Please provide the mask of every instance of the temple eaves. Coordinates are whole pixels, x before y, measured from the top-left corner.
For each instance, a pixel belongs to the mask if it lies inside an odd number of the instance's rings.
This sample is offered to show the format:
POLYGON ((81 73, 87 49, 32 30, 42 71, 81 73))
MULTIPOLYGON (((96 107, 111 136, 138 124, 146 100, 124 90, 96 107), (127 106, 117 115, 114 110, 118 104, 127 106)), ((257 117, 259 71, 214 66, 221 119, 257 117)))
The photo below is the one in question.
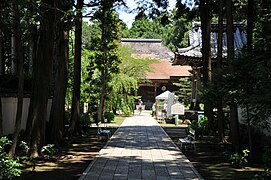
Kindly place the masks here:
MULTIPOLYGON (((174 58, 171 59, 172 64, 175 65, 188 65, 192 66, 197 65, 198 67, 201 63, 202 53, 201 51, 202 47, 202 37, 201 24, 198 22, 194 22, 192 28, 189 32, 189 42, 190 46, 185 48, 178 48, 174 58)), ((241 54, 241 49, 246 45, 247 41, 246 35, 246 31, 243 24, 241 23, 234 23, 234 42, 235 56, 237 57, 241 54)), ((211 58, 213 62, 215 62, 217 57, 217 50, 218 28, 218 24, 216 23, 212 23, 211 26, 210 41, 211 39, 211 58)), ((226 25, 224 25, 224 31, 222 41, 222 58, 225 59, 227 58, 227 36, 225 30, 226 32, 226 25)))

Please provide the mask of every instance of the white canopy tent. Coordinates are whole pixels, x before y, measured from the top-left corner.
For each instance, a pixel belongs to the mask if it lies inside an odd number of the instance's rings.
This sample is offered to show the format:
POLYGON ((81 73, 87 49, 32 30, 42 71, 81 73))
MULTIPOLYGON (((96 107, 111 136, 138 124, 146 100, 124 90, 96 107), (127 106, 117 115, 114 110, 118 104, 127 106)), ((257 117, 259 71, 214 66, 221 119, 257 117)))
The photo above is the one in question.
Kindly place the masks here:
POLYGON ((171 106, 178 101, 178 96, 177 96, 169 91, 166 91, 161 94, 157 96, 156 97, 156 118, 158 118, 158 116, 164 117, 168 117, 172 115, 171 112, 171 106))
MULTIPOLYGON (((169 96, 169 95, 171 92, 167 90, 167 91, 164 92, 157 96, 156 97, 155 99, 158 100, 168 100, 169 96)), ((174 99, 178 99, 178 96, 174 95, 174 99)))

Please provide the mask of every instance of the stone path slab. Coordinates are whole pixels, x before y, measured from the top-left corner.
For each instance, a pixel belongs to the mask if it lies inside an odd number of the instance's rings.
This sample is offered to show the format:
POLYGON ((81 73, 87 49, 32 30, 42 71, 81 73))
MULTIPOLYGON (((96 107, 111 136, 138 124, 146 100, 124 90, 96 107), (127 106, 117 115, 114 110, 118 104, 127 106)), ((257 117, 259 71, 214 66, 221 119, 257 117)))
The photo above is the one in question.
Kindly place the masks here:
POLYGON ((139 180, 143 179, 150 180, 198 180, 202 178, 189 161, 176 146, 156 121, 151 116, 141 116, 143 115, 127 118, 120 127, 110 139, 105 147, 100 151, 99 155, 88 167, 79 179, 84 180, 139 180))

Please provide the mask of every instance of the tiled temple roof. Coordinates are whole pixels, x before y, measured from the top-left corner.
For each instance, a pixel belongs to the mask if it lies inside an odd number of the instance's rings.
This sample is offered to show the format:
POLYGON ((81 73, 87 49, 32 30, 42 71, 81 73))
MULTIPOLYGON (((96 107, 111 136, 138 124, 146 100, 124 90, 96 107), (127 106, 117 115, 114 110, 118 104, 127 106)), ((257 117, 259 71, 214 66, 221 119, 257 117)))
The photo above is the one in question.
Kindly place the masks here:
MULTIPOLYGON (((175 57, 170 61, 175 65, 190 65, 196 62, 200 62, 202 57, 201 49, 202 47, 202 39, 201 24, 198 22, 194 22, 193 25, 192 30, 189 31, 189 42, 190 46, 185 48, 179 48, 175 54, 175 57), (192 63, 190 62, 193 61, 192 63)), ((237 55, 240 54, 241 50, 247 42, 246 33, 246 32, 243 25, 239 23, 235 23, 234 26, 234 42, 235 56, 239 56, 237 55)), ((218 28, 218 24, 214 22, 211 26, 211 32, 210 36, 211 42, 211 57, 214 61, 217 57, 217 50, 218 28)), ((227 57, 227 38, 225 30, 226 30, 226 26, 224 26, 224 30, 222 44, 222 57, 225 58, 227 57)))
POLYGON ((190 74, 189 70, 191 70, 191 66, 172 66, 169 60, 173 58, 174 57, 174 53, 165 46, 163 44, 161 40, 162 39, 129 39, 123 38, 120 43, 136 50, 136 53, 131 55, 135 58, 153 58, 158 59, 161 61, 151 64, 150 63, 151 72, 147 72, 147 79, 154 80, 168 80, 175 77, 189 76, 190 74))

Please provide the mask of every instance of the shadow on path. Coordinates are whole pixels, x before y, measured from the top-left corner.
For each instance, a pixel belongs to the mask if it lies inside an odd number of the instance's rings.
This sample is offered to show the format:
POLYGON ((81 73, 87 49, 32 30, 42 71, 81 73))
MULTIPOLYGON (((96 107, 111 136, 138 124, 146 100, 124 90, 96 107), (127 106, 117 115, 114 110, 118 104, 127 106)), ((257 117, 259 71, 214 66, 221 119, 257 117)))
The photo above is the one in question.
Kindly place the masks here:
POLYGON ((80 179, 104 179, 108 180, 113 179, 202 179, 201 177, 189 161, 176 146, 161 127, 159 125, 156 120, 149 116, 141 116, 143 115, 127 118, 111 138, 105 147, 100 151, 99 155, 89 166, 83 174, 80 179))

